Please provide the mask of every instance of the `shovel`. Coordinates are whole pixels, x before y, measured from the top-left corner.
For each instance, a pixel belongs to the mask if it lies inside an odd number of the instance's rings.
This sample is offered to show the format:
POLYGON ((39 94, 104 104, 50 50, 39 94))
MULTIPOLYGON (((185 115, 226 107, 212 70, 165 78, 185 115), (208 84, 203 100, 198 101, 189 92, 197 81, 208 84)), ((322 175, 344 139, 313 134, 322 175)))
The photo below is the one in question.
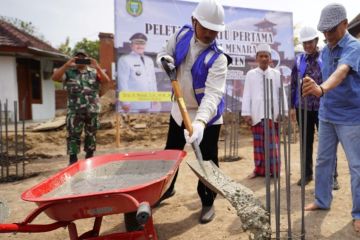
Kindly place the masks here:
MULTIPOLYGON (((176 68, 173 64, 166 61, 165 58, 161 58, 161 63, 164 69, 168 75, 171 81, 173 91, 183 119, 185 127, 189 133, 190 137, 193 133, 193 130, 190 118, 186 108, 185 102, 182 94, 181 89, 177 80, 176 68)), ((201 175, 207 176, 206 170, 204 166, 205 162, 203 159, 199 145, 199 144, 196 139, 191 145, 194 151, 197 161, 198 159, 198 164, 200 167, 202 171, 201 175)))
MULTIPOLYGON (((237 214, 241 220, 243 230, 247 230, 251 232, 250 239, 269 239, 271 235, 271 228, 269 222, 269 215, 259 201, 255 197, 253 192, 248 188, 234 181, 228 177, 211 161, 204 161, 197 141, 193 141, 192 146, 198 161, 187 161, 187 163, 192 170, 203 183, 204 184, 213 191, 221 195, 231 203, 233 207, 237 210, 237 214)), ((167 62, 165 58, 161 58, 161 64, 171 80, 172 87, 184 122, 185 127, 188 131, 190 136, 192 135, 193 131, 191 123, 177 78, 175 66, 171 63, 167 62)))
MULTIPOLYGON (((223 189, 222 191, 221 184, 213 177, 218 175, 218 179, 228 179, 212 161, 204 161, 198 143, 196 139, 191 145, 194 151, 197 161, 191 160, 186 162, 192 170, 203 183, 209 188, 213 191, 225 197, 225 193, 223 189)), ((171 81, 173 91, 183 119, 185 127, 188 131, 190 136, 192 135, 193 131, 192 127, 191 120, 187 111, 185 101, 184 101, 180 86, 177 80, 176 68, 173 64, 168 62, 165 58, 161 58, 161 63, 164 69, 168 75, 171 81)))

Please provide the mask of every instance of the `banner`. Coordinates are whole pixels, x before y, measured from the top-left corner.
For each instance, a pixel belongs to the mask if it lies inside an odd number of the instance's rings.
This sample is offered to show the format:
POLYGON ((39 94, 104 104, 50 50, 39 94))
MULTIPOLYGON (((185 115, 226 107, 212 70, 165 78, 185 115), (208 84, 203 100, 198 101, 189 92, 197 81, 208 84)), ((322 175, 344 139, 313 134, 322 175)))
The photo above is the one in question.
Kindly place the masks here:
MULTIPOLYGON (((179 28, 186 24, 191 24, 191 16, 197 4, 195 2, 159 0, 115 0, 115 39, 118 95, 118 112, 169 112, 171 107, 171 84, 166 74, 156 65, 155 60, 157 54, 170 36, 179 28)), ((291 70, 294 60, 293 31, 292 13, 252 9, 228 6, 224 6, 225 14, 226 31, 218 33, 217 41, 226 53, 232 57, 233 62, 229 67, 227 78, 226 97, 227 111, 237 111, 241 109, 241 100, 246 73, 251 69, 257 67, 255 60, 256 46, 261 43, 268 43, 272 49, 272 66, 280 71, 285 86, 289 85, 291 80, 291 70)))

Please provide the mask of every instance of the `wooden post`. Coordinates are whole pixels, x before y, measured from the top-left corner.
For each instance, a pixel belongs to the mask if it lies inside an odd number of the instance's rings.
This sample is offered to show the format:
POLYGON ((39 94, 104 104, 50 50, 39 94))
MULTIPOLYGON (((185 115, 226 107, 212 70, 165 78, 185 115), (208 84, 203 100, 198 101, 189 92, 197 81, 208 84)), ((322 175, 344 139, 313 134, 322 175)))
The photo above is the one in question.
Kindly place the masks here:
POLYGON ((116 134, 115 138, 116 142, 116 147, 119 148, 120 146, 120 113, 116 112, 116 134))

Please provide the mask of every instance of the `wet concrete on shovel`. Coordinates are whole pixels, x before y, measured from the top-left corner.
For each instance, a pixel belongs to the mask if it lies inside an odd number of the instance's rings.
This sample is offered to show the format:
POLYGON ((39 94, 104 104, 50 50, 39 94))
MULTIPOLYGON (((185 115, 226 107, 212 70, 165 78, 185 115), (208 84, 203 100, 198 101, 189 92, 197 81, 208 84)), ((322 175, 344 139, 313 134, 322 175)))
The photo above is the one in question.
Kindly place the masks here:
POLYGON ((211 161, 205 161, 201 164, 197 161, 192 160, 186 162, 202 182, 214 191, 217 192, 226 198, 236 210, 239 217, 242 223, 242 227, 244 231, 248 231, 249 235, 249 239, 258 240, 270 239, 271 235, 271 227, 269 221, 269 215, 258 199, 254 195, 253 191, 246 187, 234 181, 228 177, 211 161))

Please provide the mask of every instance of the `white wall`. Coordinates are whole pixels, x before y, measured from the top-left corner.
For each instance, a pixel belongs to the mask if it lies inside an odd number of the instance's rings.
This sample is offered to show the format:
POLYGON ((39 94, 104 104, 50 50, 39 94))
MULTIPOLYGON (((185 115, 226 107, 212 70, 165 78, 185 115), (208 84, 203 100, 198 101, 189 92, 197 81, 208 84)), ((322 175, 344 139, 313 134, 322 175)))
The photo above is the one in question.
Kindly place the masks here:
POLYGON ((42 104, 32 104, 32 116, 34 121, 47 120, 51 119, 55 117, 55 89, 53 81, 50 79, 44 79, 43 71, 44 67, 44 60, 42 60, 41 63, 41 68, 42 90, 42 104))
MULTIPOLYGON (((8 99, 8 108, 11 113, 10 119, 13 121, 14 101, 18 101, 18 89, 16 67, 16 58, 14 57, 0 56, 0 99, 2 103, 2 107, 6 99, 8 99)), ((52 80, 48 79, 44 80, 43 73, 44 60, 41 60, 41 68, 42 90, 42 94, 43 100, 42 104, 32 104, 32 116, 34 121, 46 120, 51 119, 55 117, 55 88, 52 80)))
POLYGON ((14 101, 18 101, 18 87, 17 83, 16 62, 16 58, 14 57, 0 56, 0 99, 2 103, 2 107, 6 99, 8 99, 8 110, 11 111, 11 118, 13 121, 14 101))

